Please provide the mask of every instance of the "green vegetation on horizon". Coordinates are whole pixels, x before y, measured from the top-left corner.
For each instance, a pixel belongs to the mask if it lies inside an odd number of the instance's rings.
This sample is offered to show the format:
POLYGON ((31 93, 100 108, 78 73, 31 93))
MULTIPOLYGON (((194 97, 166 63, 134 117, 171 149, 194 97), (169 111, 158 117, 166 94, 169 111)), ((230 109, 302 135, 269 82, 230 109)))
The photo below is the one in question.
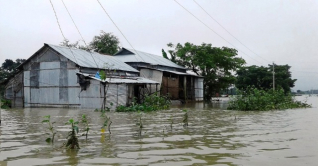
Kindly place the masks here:
MULTIPOLYGON (((252 86, 258 89, 263 89, 268 90, 273 88, 273 76, 272 69, 273 65, 268 65, 268 67, 258 66, 253 65, 251 66, 241 67, 237 72, 237 79, 235 85, 237 89, 243 90, 247 89, 247 88, 252 86)), ((287 65, 279 65, 275 64, 274 69, 275 67, 275 87, 281 87, 284 91, 286 94, 291 92, 291 88, 294 87, 296 80, 291 78, 291 74, 290 70, 291 66, 287 65)))
POLYGON ((259 111, 276 110, 280 110, 298 108, 306 108, 311 107, 310 105, 305 102, 296 101, 291 95, 290 93, 285 94, 284 89, 280 88, 277 90, 271 90, 273 89, 266 90, 260 89, 253 87, 248 87, 243 91, 238 91, 238 95, 235 96, 230 99, 228 108, 227 109, 231 110, 252 111, 259 111))

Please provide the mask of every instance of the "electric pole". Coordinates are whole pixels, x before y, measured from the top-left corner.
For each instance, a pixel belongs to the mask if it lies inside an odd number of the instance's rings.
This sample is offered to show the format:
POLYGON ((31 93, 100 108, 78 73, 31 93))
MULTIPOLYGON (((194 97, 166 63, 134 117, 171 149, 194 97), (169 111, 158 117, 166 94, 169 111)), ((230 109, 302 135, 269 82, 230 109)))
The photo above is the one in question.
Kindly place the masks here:
POLYGON ((275 76, 274 65, 274 61, 273 64, 273 72, 272 70, 273 78, 273 90, 275 90, 275 76))

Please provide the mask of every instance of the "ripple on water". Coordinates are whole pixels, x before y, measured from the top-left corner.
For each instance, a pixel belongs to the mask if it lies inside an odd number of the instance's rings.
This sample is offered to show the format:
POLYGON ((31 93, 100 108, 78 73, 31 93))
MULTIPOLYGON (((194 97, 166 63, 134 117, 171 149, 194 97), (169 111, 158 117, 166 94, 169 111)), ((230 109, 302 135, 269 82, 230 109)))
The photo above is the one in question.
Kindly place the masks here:
MULTIPOLYGON (((100 132, 102 121, 99 113, 88 110, 56 109, 34 109, 12 110, 2 110, 2 123, 0 127, 0 165, 118 165, 250 165, 315 165, 318 161, 318 144, 315 143, 318 136, 316 131, 318 112, 316 108, 260 112, 248 112, 230 111, 211 108, 210 105, 200 104, 200 106, 187 105, 182 108, 174 108, 170 110, 143 114, 142 118, 143 126, 141 133, 137 123, 140 115, 136 113, 108 113, 113 122, 111 128, 112 134, 100 132), (90 130, 87 142, 84 136, 79 137, 81 150, 67 150, 61 147, 71 126, 65 125, 69 118, 78 118, 84 113, 88 115, 90 122, 90 130), (46 124, 40 123, 45 115, 50 114, 58 132, 54 145, 47 144, 44 140, 48 137, 46 124), (189 109, 189 127, 183 127, 182 121, 184 113, 180 109, 189 109), (173 117, 173 123, 171 128, 171 117, 173 117)), ((315 102, 316 98, 307 99, 311 102, 315 102)))

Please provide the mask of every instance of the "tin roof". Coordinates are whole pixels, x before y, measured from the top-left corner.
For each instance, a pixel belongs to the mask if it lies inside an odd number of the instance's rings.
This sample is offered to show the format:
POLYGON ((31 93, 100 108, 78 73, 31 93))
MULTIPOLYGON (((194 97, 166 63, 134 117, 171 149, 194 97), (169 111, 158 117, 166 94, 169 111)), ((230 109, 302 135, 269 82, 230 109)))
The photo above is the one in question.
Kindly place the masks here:
POLYGON ((102 80, 91 75, 90 74, 77 72, 77 74, 84 75, 82 76, 88 77, 92 79, 98 80, 102 82, 112 83, 117 84, 158 84, 160 83, 146 78, 140 77, 127 77, 123 78, 119 77, 111 78, 106 78, 106 80, 102 80))
POLYGON ((47 45, 59 53, 64 56, 78 65, 82 67, 93 68, 104 68, 106 64, 107 69, 108 68, 118 70, 129 71, 134 72, 138 72, 138 70, 137 70, 118 59, 108 55, 104 55, 94 52, 90 52, 85 50, 79 49, 70 48, 62 46, 58 46, 49 44, 44 44, 47 45))
POLYGON ((156 55, 135 50, 132 49, 122 48, 122 50, 115 54, 114 57, 124 62, 141 62, 148 63, 152 65, 159 65, 177 68, 183 69, 187 69, 182 66, 178 65, 167 59, 161 56, 156 55))

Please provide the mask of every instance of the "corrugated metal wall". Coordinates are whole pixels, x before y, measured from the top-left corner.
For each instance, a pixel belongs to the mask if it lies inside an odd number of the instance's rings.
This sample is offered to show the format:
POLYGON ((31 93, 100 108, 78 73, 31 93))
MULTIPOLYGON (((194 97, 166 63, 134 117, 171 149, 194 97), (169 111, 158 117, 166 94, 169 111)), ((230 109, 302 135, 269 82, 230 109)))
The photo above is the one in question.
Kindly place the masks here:
POLYGON ((86 91, 82 91, 80 94, 80 100, 81 108, 91 108, 95 109, 96 108, 100 109, 103 103, 104 97, 104 88, 106 88, 106 107, 110 107, 113 111, 117 106, 122 105, 126 105, 128 101, 128 88, 127 84, 107 84, 104 86, 101 82, 97 80, 92 79, 90 80, 90 84, 87 88, 86 91), (112 107, 111 103, 113 103, 112 107))
POLYGON ((7 99, 11 100, 11 106, 14 107, 23 107, 23 72, 19 72, 19 73, 15 75, 15 76, 11 78, 5 87, 5 92, 4 97, 7 99))
POLYGON ((195 77, 195 82, 194 80, 195 88, 195 100, 198 101, 203 101, 203 97, 204 93, 203 84, 204 79, 199 77, 195 77))
POLYGON ((79 99, 78 95, 80 91, 80 87, 77 83, 77 78, 76 73, 78 70, 73 62, 69 61, 64 57, 59 55, 55 52, 49 49, 44 49, 34 56, 29 62, 23 66, 24 70, 24 106, 27 107, 80 107, 79 99))
MULTIPOLYGON (((151 80, 159 82, 159 84, 157 85, 157 89, 159 96, 160 94, 160 90, 162 82, 163 74, 163 72, 162 71, 147 69, 141 69, 140 72, 140 76, 142 77, 147 78, 151 80)), ((156 85, 147 85, 147 88, 152 91, 150 92, 152 93, 156 92, 156 85)))

